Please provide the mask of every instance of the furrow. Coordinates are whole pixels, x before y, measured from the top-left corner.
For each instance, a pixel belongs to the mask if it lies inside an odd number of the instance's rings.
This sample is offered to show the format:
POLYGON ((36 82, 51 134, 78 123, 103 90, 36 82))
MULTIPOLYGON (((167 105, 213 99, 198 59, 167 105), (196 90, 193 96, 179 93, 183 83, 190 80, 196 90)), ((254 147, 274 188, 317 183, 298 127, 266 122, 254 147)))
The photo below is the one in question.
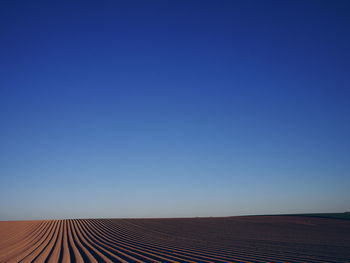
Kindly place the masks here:
POLYGON ((63 220, 62 227, 62 236, 61 247, 62 247, 60 255, 59 262, 69 262, 71 261, 70 252, 70 245, 68 242, 67 224, 67 220, 63 220))
MULTIPOLYGON (((243 251, 245 252, 232 251, 231 253, 230 260, 248 260, 250 263, 253 257, 257 257, 259 258, 259 262, 281 262, 284 260, 288 260, 288 262, 300 262, 301 259, 296 260, 292 259, 287 259, 284 257, 275 257, 275 255, 271 256, 261 255, 263 254, 257 254, 252 251, 243 251)), ((135 243, 138 247, 140 247, 144 248, 145 246, 146 243, 148 248, 151 245, 145 240, 140 241, 132 240, 128 240, 129 244, 135 243)), ((179 250, 172 248, 162 248, 164 251, 177 251, 177 253, 183 253, 183 248, 182 246, 180 250, 179 250)), ((213 256, 208 258, 214 259, 218 262, 222 261, 227 262, 228 258, 225 259, 223 258, 220 259, 218 256, 213 256)), ((191 252, 190 250, 190 255, 197 254, 198 252, 192 250, 191 252)), ((312 261, 306 260, 303 261, 306 262, 319 262, 321 261, 310 260, 312 261)), ((161 248, 156 246, 151 246, 156 249, 161 249, 161 248)), ((128 237, 128 236, 125 232, 124 234, 128 237)), ((162 246, 165 244, 161 244, 162 246)))
MULTIPOLYGON (((266 262, 273 262, 275 259, 275 262, 281 262, 281 260, 288 260, 288 262, 295 262, 295 263, 299 262, 303 259, 303 262, 331 262, 328 260, 322 260, 313 258, 311 259, 305 259, 311 255, 306 255, 296 256, 298 255, 290 256, 286 255, 282 256, 278 256, 277 257, 276 252, 272 253, 268 253, 260 254, 262 253, 257 253, 253 250, 248 248, 248 249, 241 250, 243 249, 238 249, 232 250, 231 255, 234 254, 236 255, 239 254, 243 257, 246 257, 247 254, 254 256, 258 256, 261 261, 266 260, 266 262)), ((202 248, 196 247, 196 251, 193 251, 192 249, 181 246, 180 251, 187 250, 191 253, 197 253, 202 250, 204 249, 202 248)), ((144 243, 148 243, 146 238, 138 245, 143 245, 144 243)), ((218 258, 217 254, 224 254, 220 251, 218 251, 214 257, 218 258)), ((176 250, 176 248, 174 247, 167 247, 169 248, 164 248, 167 249, 176 250)), ((133 236, 125 234, 129 237, 133 236)), ((204 253, 208 255, 207 251, 204 253)), ((285 252, 282 253, 286 254, 285 252)), ((132 242, 136 240, 131 241, 132 242)))
POLYGON ((58 235, 52 248, 50 253, 47 257, 46 261, 44 262, 55 263, 53 262, 58 262, 59 260, 62 248, 63 225, 64 221, 62 220, 60 220, 58 230, 58 235))
POLYGON ((142 250, 129 247, 128 243, 118 242, 114 242, 111 238, 111 236, 107 233, 109 232, 100 233, 98 229, 98 227, 94 226, 95 233, 99 233, 97 234, 102 238, 104 243, 114 248, 124 252, 124 253, 133 255, 134 257, 138 257, 145 258, 151 260, 151 262, 157 261, 162 262, 173 262, 171 263, 179 262, 172 259, 167 258, 151 253, 146 252, 142 250))
POLYGON ((121 262, 123 263, 132 262, 133 258, 128 258, 128 260, 125 260, 122 255, 121 257, 118 253, 113 253, 109 250, 105 248, 107 247, 102 245, 100 241, 95 238, 93 233, 93 229, 91 229, 84 224, 84 220, 81 220, 77 221, 77 226, 80 230, 81 232, 90 243, 94 244, 96 249, 97 249, 103 254, 107 257, 114 262, 121 262))
MULTIPOLYGON (((165 256, 166 257, 167 257, 169 261, 171 259, 180 262, 212 262, 210 258, 205 259, 201 258, 195 258, 189 255, 180 255, 177 253, 173 252, 167 253, 165 253, 156 249, 150 249, 147 247, 141 246, 137 246, 133 245, 127 240, 128 241, 123 241, 123 239, 117 239, 119 240, 114 239, 119 235, 111 235, 107 232, 111 232, 111 230, 107 228, 107 229, 102 230, 103 226, 99 226, 95 225, 94 229, 98 229, 101 231, 102 229, 101 235, 105 237, 108 235, 110 239, 112 245, 116 245, 116 243, 119 247, 123 247, 132 250, 137 251, 140 253, 145 253, 151 256, 156 256, 162 257, 163 261, 165 256), (142 249, 138 249, 141 248, 142 247, 142 249)), ((227 261, 220 261, 223 262, 229 262, 227 261)))
POLYGON ((84 260, 84 262, 91 262, 96 263, 98 262, 95 258, 90 252, 81 242, 76 232, 74 225, 73 220, 69 220, 70 230, 75 243, 79 251, 79 252, 84 260))
POLYGON ((31 248, 32 244, 36 242, 37 239, 40 239, 40 235, 44 232, 46 227, 49 222, 45 221, 47 222, 42 222, 32 233, 28 233, 28 234, 25 238, 21 239, 18 243, 7 248, 3 251, 1 252, 2 258, 2 262, 8 262, 12 259, 15 261, 21 254, 25 253, 25 251, 31 248))
MULTIPOLYGON (((109 232, 111 232, 114 234, 110 236, 111 238, 113 243, 120 242, 120 240, 125 240, 125 242, 129 247, 134 248, 141 248, 145 250, 143 251, 155 251, 159 253, 166 253, 164 254, 170 253, 175 255, 175 252, 177 257, 182 256, 181 260, 192 260, 193 258, 192 253, 183 253, 182 254, 180 250, 175 251, 168 249, 164 249, 158 246, 152 245, 150 243, 146 242, 141 242, 142 241, 135 242, 135 240, 131 240, 122 238, 120 238, 120 235, 113 230, 109 229, 109 232), (120 239, 116 239, 117 235, 120 239), (144 246, 144 243, 148 244, 144 246)), ((230 260, 235 259, 238 263, 241 260, 240 262, 247 262, 242 258, 243 259, 236 258, 238 257, 231 257, 231 259, 226 259, 214 257, 207 257, 203 255, 198 254, 198 258, 195 258, 196 262, 211 262, 215 259, 215 262, 233 262, 230 260)), ((108 234, 108 229, 103 229, 105 230, 104 235, 108 234)), ((105 227, 106 226, 100 225, 101 228, 105 227)))
POLYGON ((36 248, 29 254, 20 261, 21 262, 26 263, 34 261, 44 250, 49 243, 52 239, 58 223, 58 221, 52 221, 50 229, 40 241, 40 242, 36 248))
POLYGON ((2 232, 0 242, 0 254, 4 247, 7 251, 9 247, 10 247, 22 240, 26 239, 31 233, 35 232, 38 228, 42 222, 38 221, 30 221, 28 222, 23 222, 24 225, 25 223, 25 227, 19 231, 19 227, 17 226, 17 222, 10 224, 7 228, 5 233, 2 232))
POLYGON ((82 263, 111 263, 115 262, 126 263, 272 263, 331 263, 349 262, 350 254, 347 249, 349 240, 350 226, 347 222, 310 219, 316 223, 311 226, 303 224, 303 220, 298 219, 292 222, 290 218, 276 220, 264 217, 253 218, 221 219, 172 219, 165 221, 161 219, 148 220, 142 219, 84 219, 7 222, 0 222, 0 263, 30 262, 47 263, 63 262, 82 263), (329 233, 330 243, 326 238, 322 238, 323 233, 329 233), (247 231, 239 226, 251 226, 247 231), (262 233, 273 233, 266 236, 258 236, 262 233), (332 230, 339 229, 337 233, 332 230))
POLYGON ((61 222, 60 220, 57 220, 57 224, 55 228, 51 238, 49 241, 40 253, 35 259, 34 261, 37 262, 42 263, 46 261, 51 253, 55 245, 59 234, 59 230, 61 222))
POLYGON ((70 254, 70 261, 73 262, 80 263, 84 263, 84 259, 79 250, 77 245, 76 244, 72 234, 70 220, 66 220, 66 232, 68 236, 68 243, 70 254))
POLYGON ((84 224, 88 230, 92 239, 96 241, 100 246, 105 248, 106 250, 111 251, 115 254, 124 259, 128 261, 125 262, 136 262, 140 263, 145 262, 157 262, 161 263, 161 261, 157 261, 151 258, 144 256, 132 251, 127 251, 129 254, 124 252, 127 250, 120 249, 110 246, 108 241, 106 241, 105 237, 98 234, 98 231, 95 226, 92 226, 88 223, 90 223, 90 219, 89 222, 85 221, 81 223, 84 224))
POLYGON ((103 254, 97 249, 96 250, 96 245, 91 242, 90 241, 81 230, 81 227, 80 229, 77 222, 80 220, 72 220, 73 225, 77 235, 81 243, 97 261, 98 262, 102 262, 109 263, 113 262, 103 254))
POLYGON ((22 242, 24 243, 21 242, 23 245, 22 249, 13 257, 10 259, 5 262, 18 262, 24 258, 28 255, 34 250, 35 250, 37 246, 39 246, 42 241, 42 240, 48 232, 52 226, 52 224, 50 221, 46 221, 42 228, 40 230, 34 238, 29 241, 29 240, 22 242))

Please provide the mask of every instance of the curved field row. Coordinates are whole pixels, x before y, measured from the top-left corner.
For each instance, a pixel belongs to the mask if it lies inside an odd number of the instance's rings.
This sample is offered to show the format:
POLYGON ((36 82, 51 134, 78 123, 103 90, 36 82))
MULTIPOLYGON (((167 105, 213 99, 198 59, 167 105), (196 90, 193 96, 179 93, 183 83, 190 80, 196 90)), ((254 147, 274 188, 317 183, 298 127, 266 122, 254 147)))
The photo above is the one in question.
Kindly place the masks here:
POLYGON ((262 217, 256 221, 251 221, 240 218, 226 219, 215 218, 207 219, 86 219, 9 222, 0 222, 0 262, 132 262, 151 262, 194 263, 198 262, 209 263, 246 262, 350 262, 350 226, 349 222, 333 220, 308 219, 308 224, 293 221, 271 222, 262 217), (328 235, 328 241, 318 238, 326 233, 330 231, 328 235), (304 238, 296 233, 305 233, 304 238), (331 231, 341 231, 337 234, 331 231))

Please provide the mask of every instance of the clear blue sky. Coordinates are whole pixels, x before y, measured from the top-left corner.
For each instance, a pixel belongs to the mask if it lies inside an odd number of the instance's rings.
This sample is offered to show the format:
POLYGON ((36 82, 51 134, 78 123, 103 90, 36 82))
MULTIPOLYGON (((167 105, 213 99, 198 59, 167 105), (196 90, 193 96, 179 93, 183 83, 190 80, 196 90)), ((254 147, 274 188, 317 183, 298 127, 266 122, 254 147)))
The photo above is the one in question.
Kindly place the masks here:
POLYGON ((0 75, 0 220, 19 219, 95 217, 145 217, 222 216, 250 214, 321 212, 342 212, 350 209, 350 5, 347 1, 94 1, 2 1, 0 11, 0 75))

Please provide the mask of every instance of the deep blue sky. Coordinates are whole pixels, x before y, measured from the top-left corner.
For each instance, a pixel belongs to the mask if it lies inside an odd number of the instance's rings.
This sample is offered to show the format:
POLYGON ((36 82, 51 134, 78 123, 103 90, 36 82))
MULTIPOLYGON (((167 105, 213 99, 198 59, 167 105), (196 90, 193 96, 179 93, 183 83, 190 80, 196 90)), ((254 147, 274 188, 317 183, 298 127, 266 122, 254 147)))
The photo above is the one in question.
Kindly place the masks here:
POLYGON ((80 1, 1 1, 0 16, 0 70, 0 220, 18 219, 93 217, 146 217, 221 216, 249 214, 320 212, 341 212, 350 209, 350 22, 348 1, 243 1, 80 1))

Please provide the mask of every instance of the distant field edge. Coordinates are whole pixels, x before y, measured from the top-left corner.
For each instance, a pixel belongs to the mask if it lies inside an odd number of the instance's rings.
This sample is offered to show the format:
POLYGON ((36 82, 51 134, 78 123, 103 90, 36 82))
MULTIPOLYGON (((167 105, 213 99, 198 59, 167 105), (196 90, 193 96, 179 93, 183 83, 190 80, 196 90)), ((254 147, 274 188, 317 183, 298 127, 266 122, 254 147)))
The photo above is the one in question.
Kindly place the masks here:
POLYGON ((279 214, 267 215, 270 216, 298 216, 309 217, 326 218, 335 219, 350 220, 350 212, 345 212, 341 213, 314 213, 296 214, 279 214))

